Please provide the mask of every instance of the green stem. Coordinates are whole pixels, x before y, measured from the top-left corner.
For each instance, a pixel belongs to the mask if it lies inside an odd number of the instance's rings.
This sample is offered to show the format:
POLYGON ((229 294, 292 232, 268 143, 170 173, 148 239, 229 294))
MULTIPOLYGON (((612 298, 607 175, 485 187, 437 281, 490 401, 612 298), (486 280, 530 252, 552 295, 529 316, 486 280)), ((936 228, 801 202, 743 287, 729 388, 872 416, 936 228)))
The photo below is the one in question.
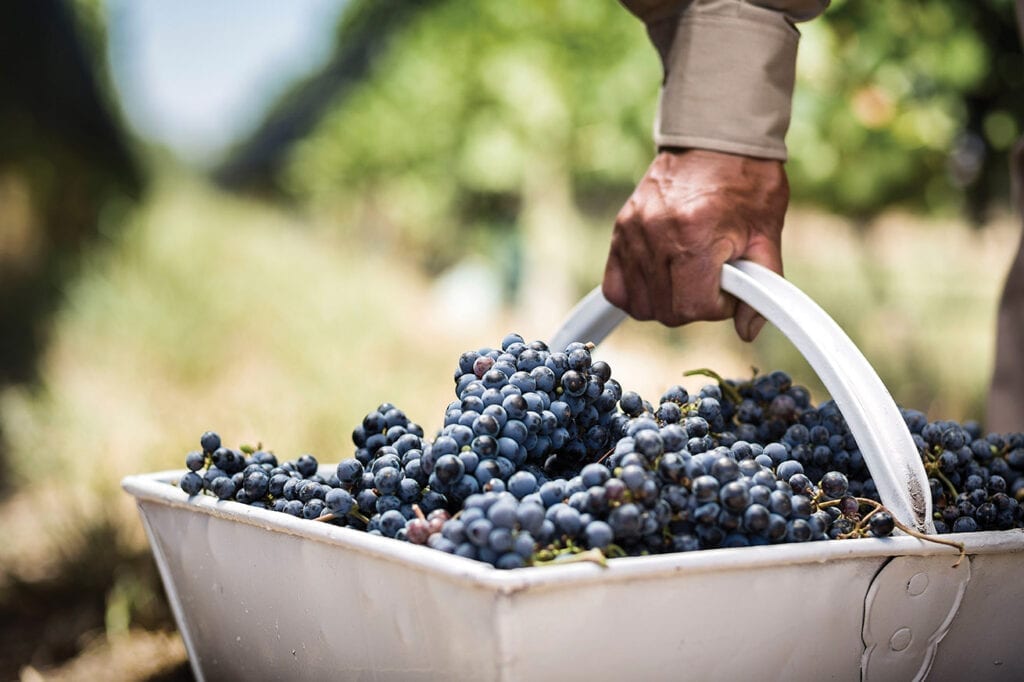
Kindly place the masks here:
POLYGON ((609 544, 604 553, 607 558, 612 558, 623 557, 628 556, 626 552, 620 546, 613 544, 609 544))
POLYGON ((948 487, 953 496, 954 500, 958 497, 959 493, 957 491, 955 487, 951 482, 940 469, 936 466, 934 470, 934 473, 941 482, 948 487))
POLYGON ((706 368, 699 368, 701 369, 690 370, 683 373, 683 376, 693 376, 697 375, 709 377, 717 381, 720 388, 727 398, 732 402, 736 404, 742 403, 742 398, 736 388, 730 384, 717 373, 710 369, 706 368))
POLYGON ((576 553, 565 554, 557 553, 552 559, 542 559, 538 557, 534 558, 532 562, 534 566, 546 566, 585 562, 596 563, 603 567, 607 567, 607 561, 605 555, 598 548, 576 553))

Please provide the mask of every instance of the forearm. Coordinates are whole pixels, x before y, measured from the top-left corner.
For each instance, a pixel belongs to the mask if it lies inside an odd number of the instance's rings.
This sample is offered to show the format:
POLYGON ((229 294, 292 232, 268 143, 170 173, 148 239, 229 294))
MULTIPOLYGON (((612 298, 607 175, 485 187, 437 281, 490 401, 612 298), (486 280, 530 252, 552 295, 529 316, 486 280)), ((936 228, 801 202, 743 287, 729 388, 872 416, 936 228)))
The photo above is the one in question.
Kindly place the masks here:
POLYGON ((812 18, 825 10, 828 0, 762 0, 758 3, 735 0, 622 0, 624 6, 646 22, 649 34, 662 59, 665 73, 654 140, 659 147, 701 148, 763 158, 783 160, 787 157, 784 139, 789 123, 799 34, 792 23, 812 18))

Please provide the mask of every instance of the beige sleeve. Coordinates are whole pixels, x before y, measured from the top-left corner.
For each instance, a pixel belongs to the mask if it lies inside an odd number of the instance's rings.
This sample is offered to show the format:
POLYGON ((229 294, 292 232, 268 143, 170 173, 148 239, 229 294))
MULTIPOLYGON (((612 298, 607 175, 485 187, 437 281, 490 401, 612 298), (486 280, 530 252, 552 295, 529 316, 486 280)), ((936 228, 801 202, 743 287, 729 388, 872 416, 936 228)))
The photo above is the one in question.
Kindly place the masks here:
POLYGON ((655 141, 658 147, 694 147, 780 160, 786 159, 785 135, 789 125, 799 34, 793 23, 814 18, 828 6, 828 0, 621 0, 624 5, 647 24, 648 32, 662 59, 665 72, 655 126, 655 141))

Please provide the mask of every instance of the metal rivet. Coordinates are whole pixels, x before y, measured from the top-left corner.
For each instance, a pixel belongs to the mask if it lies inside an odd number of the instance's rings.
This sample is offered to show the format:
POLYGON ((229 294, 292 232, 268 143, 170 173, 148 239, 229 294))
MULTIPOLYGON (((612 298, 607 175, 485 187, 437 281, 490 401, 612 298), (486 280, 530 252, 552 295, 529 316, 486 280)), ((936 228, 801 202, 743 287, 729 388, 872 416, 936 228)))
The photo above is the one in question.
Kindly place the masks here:
POLYGON ((908 593, 912 596, 917 596, 923 593, 926 589, 929 583, 929 579, 926 573, 921 572, 913 576, 909 581, 907 587, 908 593))
POLYGON ((892 650, 897 652, 902 651, 908 647, 912 640, 912 632, 907 626, 896 631, 893 635, 890 641, 890 646, 892 650))

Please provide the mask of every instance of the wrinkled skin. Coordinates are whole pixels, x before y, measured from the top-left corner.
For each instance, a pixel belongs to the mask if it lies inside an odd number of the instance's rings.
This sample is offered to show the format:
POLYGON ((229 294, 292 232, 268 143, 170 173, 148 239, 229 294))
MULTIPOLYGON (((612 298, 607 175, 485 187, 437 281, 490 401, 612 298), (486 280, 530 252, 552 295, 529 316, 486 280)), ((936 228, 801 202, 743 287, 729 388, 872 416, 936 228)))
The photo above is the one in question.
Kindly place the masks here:
POLYGON ((608 300, 639 320, 657 320, 673 328, 690 322, 733 319, 737 334, 745 341, 754 340, 765 320, 752 309, 719 289, 721 265, 740 258, 751 260, 782 275, 781 232, 789 198, 788 182, 782 162, 698 149, 660 151, 616 219, 602 287, 608 300))

